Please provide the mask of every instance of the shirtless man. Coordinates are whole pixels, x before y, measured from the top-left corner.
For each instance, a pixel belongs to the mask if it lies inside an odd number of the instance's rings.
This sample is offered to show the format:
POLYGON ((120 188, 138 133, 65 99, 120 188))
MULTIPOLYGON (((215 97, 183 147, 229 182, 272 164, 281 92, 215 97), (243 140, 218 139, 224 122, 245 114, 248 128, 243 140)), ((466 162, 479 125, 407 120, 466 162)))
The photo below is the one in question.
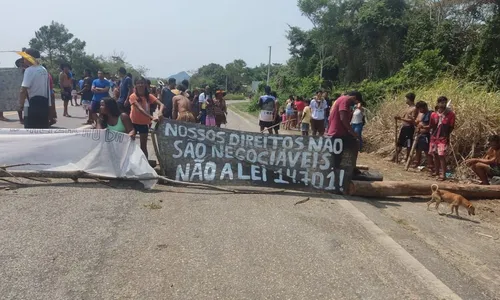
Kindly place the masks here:
POLYGON ((61 71, 59 75, 59 82, 61 90, 61 99, 63 100, 64 104, 64 111, 63 116, 67 117, 71 117, 68 112, 68 102, 72 100, 72 94, 71 94, 73 87, 73 83, 72 79, 70 75, 69 65, 65 64, 61 64, 61 71))
POLYGON ((402 121, 403 125, 400 131, 395 155, 393 161, 397 163, 396 158, 399 157, 399 153, 401 152, 402 148, 406 148, 407 152, 406 160, 409 156, 413 142, 413 138, 415 130, 415 122, 418 112, 415 105, 415 93, 408 93, 406 96, 406 103, 408 107, 405 111, 402 117, 400 116, 395 116, 395 121, 402 121))
POLYGON ((183 85, 178 85, 176 89, 180 91, 180 94, 173 97, 172 101, 173 105, 172 114, 172 119, 179 121, 189 122, 193 123, 197 122, 190 110, 191 104, 189 99, 186 94, 186 87, 183 85))

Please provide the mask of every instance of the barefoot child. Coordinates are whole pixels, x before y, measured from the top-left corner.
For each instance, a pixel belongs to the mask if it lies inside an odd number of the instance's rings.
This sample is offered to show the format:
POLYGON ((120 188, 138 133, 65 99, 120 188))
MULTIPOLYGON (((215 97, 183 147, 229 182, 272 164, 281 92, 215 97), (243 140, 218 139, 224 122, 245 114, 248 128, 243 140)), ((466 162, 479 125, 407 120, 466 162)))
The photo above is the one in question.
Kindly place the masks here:
POLYGON ((447 109, 448 98, 442 96, 438 98, 437 111, 432 113, 430 121, 431 137, 429 154, 433 155, 434 164, 434 168, 433 176, 438 176, 438 181, 444 181, 446 172, 446 157, 451 135, 455 125, 455 115, 451 110, 447 109))
POLYGON ((489 185, 489 176, 500 176, 500 135, 491 135, 488 140, 489 144, 489 148, 484 158, 480 159, 478 158, 467 160, 466 164, 471 167, 471 168, 481 180, 481 185, 489 185))

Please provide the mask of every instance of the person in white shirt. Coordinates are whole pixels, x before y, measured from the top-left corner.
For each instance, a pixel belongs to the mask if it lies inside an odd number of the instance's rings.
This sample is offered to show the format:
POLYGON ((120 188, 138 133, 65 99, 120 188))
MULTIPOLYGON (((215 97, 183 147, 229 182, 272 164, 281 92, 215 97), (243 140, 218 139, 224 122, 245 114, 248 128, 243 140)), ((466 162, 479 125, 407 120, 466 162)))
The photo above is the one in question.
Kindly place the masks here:
POLYGON ((317 91, 315 98, 310 104, 311 114, 311 127, 313 136, 320 135, 320 136, 324 135, 325 131, 325 111, 328 107, 327 102, 323 99, 322 95, 322 91, 317 91))
POLYGON ((356 105, 351 121, 351 125, 354 132, 358 135, 359 139, 359 151, 361 151, 362 147, 362 132, 365 122, 365 111, 363 107, 361 102, 356 105))
POLYGON ((206 103, 208 99, 210 88, 209 86, 206 86, 204 91, 200 94, 198 98, 199 106, 199 113, 200 111, 198 118, 200 123, 204 125, 206 120, 206 103))
POLYGON ((49 121, 51 105, 50 96, 50 90, 49 75, 47 70, 39 64, 40 54, 38 50, 29 48, 21 54, 24 59, 24 65, 28 66, 24 73, 19 99, 20 109, 24 109, 24 105, 26 101, 29 101, 28 114, 26 117, 24 122, 25 128, 41 128, 39 129, 49 128, 49 121))

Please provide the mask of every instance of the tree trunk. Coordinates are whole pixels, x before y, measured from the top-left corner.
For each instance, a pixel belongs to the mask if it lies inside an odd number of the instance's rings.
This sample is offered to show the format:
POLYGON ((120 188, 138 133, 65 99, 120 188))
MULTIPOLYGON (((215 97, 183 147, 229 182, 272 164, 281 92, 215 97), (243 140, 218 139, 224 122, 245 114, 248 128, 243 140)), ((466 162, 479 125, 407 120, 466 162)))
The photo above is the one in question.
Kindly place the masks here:
MULTIPOLYGON (((349 195, 366 197, 371 198, 380 198, 396 196, 431 196, 431 182, 424 182, 380 181, 375 182, 363 181, 353 181, 349 190, 349 195)), ((437 183, 440 189, 459 194, 468 199, 500 199, 500 186, 498 185, 485 186, 481 185, 466 184, 437 183)))

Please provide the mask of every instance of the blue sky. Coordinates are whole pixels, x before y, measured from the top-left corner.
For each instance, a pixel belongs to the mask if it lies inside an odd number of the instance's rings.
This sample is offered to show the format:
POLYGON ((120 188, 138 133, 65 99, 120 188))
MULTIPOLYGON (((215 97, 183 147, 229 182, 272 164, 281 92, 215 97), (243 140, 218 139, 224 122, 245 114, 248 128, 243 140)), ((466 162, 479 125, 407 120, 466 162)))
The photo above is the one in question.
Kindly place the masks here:
MULTIPOLYGON (((268 46, 273 46, 273 62, 285 62, 289 57, 287 40, 285 36, 288 24, 305 28, 311 28, 310 22, 302 16, 294 0, 192 0, 174 1, 170 0, 116 1, 71 1, 49 0, 39 1, 27 0, 16 2, 12 1, 2 7, 2 25, 0 29, 0 51, 20 49, 28 44, 34 33, 41 26, 50 24, 52 20, 62 23, 77 37, 87 42, 86 52, 101 55, 109 55, 123 52, 127 60, 134 65, 142 65, 150 69, 148 76, 166 77, 181 71, 190 71, 212 62, 224 65, 232 60, 240 58, 245 60, 250 67, 268 61, 268 46)), ((12 67, 17 55, 0 53, 0 67, 12 67)))

